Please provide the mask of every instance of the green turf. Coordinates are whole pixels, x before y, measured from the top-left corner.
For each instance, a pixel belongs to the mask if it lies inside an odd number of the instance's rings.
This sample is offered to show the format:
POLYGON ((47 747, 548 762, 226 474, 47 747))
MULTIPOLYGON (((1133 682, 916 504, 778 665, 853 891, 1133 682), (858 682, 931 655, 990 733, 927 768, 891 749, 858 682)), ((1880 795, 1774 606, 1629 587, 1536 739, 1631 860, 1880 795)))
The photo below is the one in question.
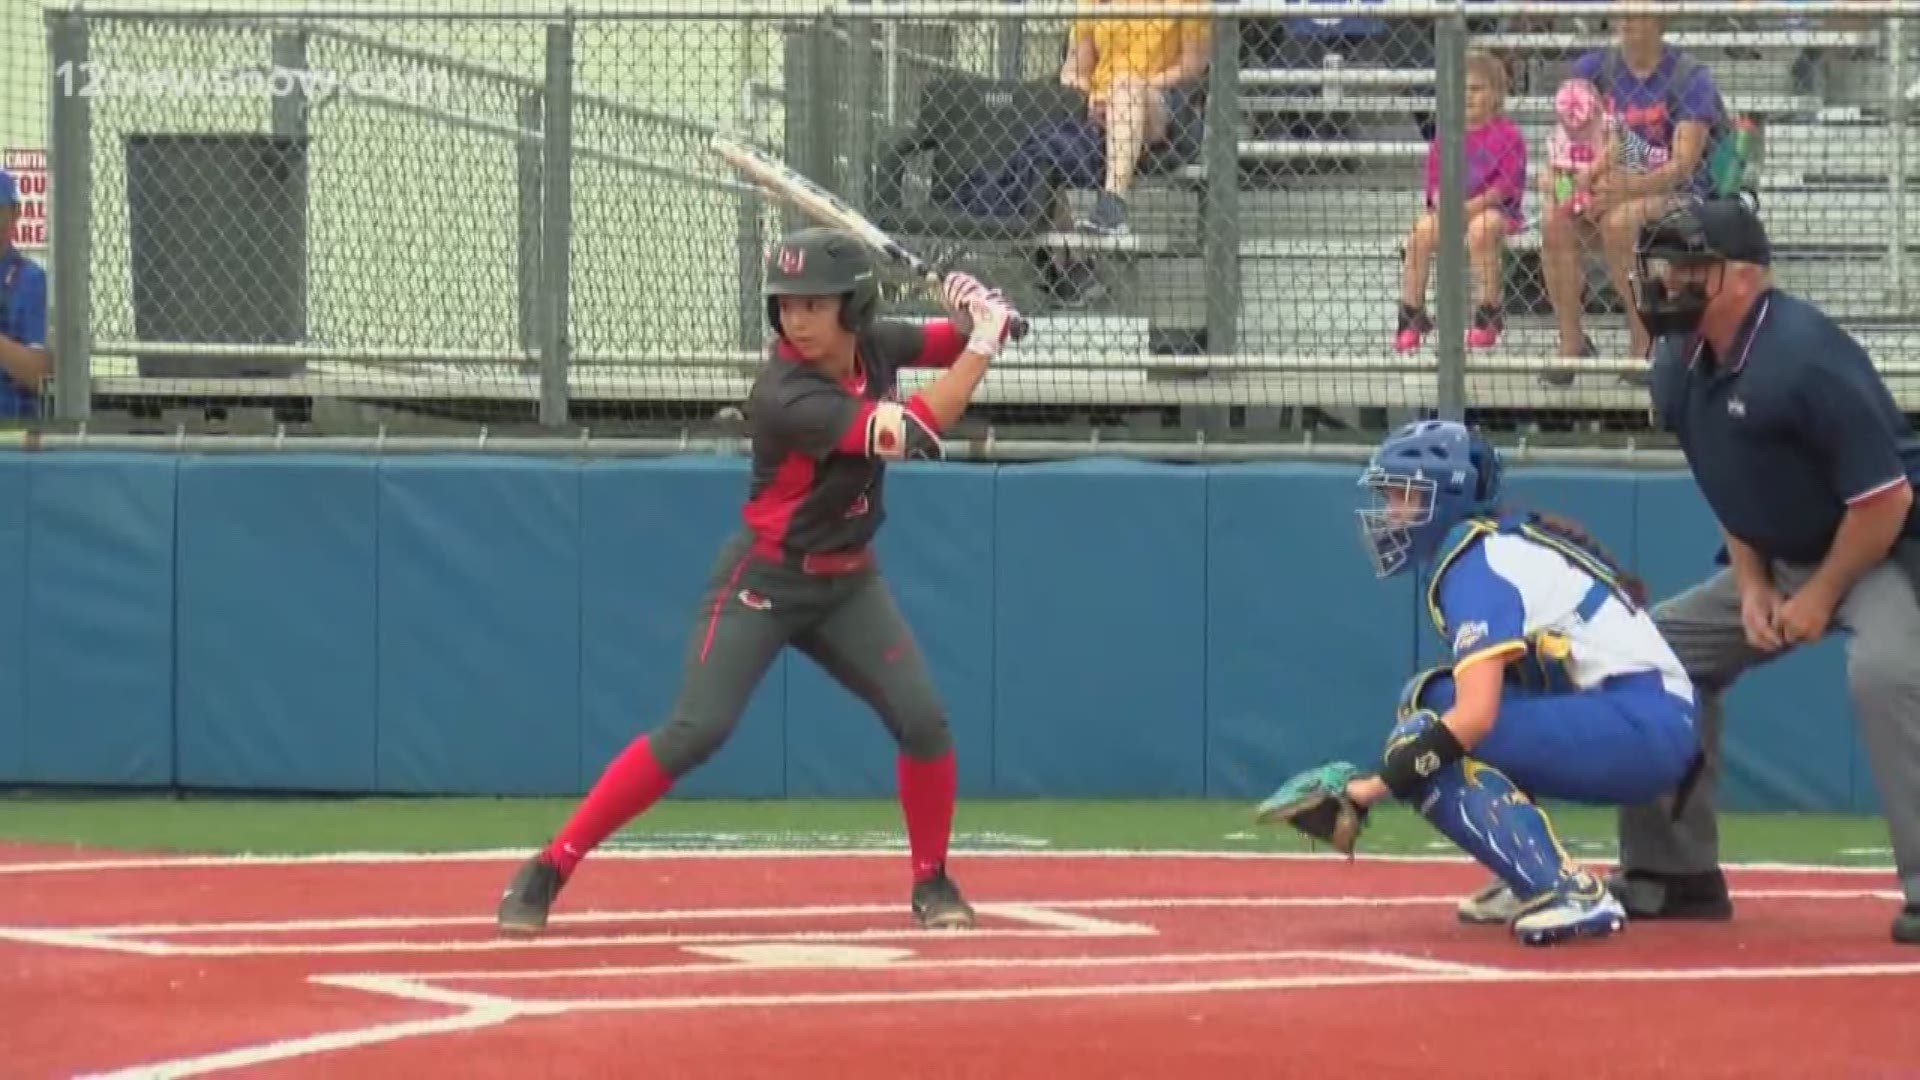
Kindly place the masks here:
MULTIPOLYGON (((159 851, 295 854, 336 851, 443 850, 527 847, 549 835, 575 804, 573 800, 458 798, 316 800, 145 796, 78 797, 40 793, 0 796, 0 840, 159 851)), ((1250 804, 1234 801, 1075 801, 963 800, 955 823, 956 847, 1104 848, 1279 851, 1306 850, 1306 844, 1292 834, 1251 824, 1250 804)), ((889 801, 714 801, 669 799, 611 841, 614 846, 899 846, 899 809, 889 801)), ((1887 865, 1885 826, 1876 818, 1833 815, 1729 814, 1722 817, 1723 853, 1728 860, 1887 865)), ((1385 808, 1374 816, 1362 850, 1402 853, 1448 850, 1425 823, 1400 808, 1385 808)), ((1612 812, 1564 806, 1553 811, 1560 835, 1577 854, 1612 854, 1612 812)))

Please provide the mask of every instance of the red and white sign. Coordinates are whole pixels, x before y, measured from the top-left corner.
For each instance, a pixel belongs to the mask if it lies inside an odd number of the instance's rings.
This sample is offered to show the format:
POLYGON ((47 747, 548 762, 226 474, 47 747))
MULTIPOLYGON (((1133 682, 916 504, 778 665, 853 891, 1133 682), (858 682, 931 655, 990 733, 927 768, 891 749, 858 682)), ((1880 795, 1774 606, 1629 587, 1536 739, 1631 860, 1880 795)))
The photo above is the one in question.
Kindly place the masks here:
POLYGON ((13 246, 25 250, 44 249, 47 243, 50 178, 47 152, 41 149, 9 149, 4 151, 4 168, 13 175, 18 185, 21 204, 21 213, 14 227, 11 239, 13 246))

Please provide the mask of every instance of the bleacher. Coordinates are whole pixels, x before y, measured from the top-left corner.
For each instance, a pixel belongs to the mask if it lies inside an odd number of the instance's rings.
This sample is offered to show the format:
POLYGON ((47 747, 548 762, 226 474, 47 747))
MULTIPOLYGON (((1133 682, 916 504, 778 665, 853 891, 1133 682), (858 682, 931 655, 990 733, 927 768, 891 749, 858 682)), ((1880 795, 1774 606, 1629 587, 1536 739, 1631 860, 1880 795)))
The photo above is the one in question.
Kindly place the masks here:
MULTIPOLYGON (((1420 204, 1420 173, 1426 152, 1412 116, 1433 110, 1432 69, 1244 68, 1241 72, 1237 250, 1243 300, 1236 353, 1253 354, 1387 356, 1398 295, 1401 245, 1420 204), (1338 115, 1348 120, 1338 138, 1268 138, 1272 119, 1338 115)), ((1904 141, 1905 177, 1917 174, 1914 146, 1889 124, 1878 33, 1802 31, 1767 33, 1673 32, 1668 39, 1709 64, 1730 107, 1765 124, 1765 162, 1760 194, 1777 252, 1776 278, 1846 321, 1878 351, 1907 407, 1920 412, 1920 385, 1903 378, 1920 343, 1920 323, 1899 296, 1891 252, 1897 198, 1889 177, 1896 146, 1904 141)), ((1201 335, 1205 327, 1206 233, 1201 216, 1210 178, 1198 162, 1169 177, 1142 180, 1132 199, 1132 234, 1114 239, 1055 231, 1041 243, 1097 255, 1103 272, 1119 280, 1101 314, 1128 312, 1148 323, 1155 340, 1201 335)), ((1530 170, 1537 170, 1552 124, 1551 93, 1569 56, 1610 40, 1602 34, 1485 34, 1472 44, 1523 56, 1522 92, 1510 93, 1506 108, 1529 140, 1530 170)), ((1510 238, 1506 277, 1507 334, 1495 352, 1468 357, 1480 371, 1502 356, 1543 361, 1558 349, 1538 270, 1538 206, 1530 174, 1527 231, 1510 238)), ((1617 365, 1626 348, 1626 327, 1596 255, 1590 259, 1588 331, 1617 365)), ((1518 371, 1508 373, 1509 397, 1551 409, 1557 404, 1518 371)), ((1622 400, 1610 394, 1567 392, 1567 406, 1586 410, 1616 408, 1622 400)), ((1911 210, 1902 212, 1906 242, 1920 238, 1911 210)), ((1644 398, 1627 397, 1625 408, 1643 408, 1644 398)), ((1320 395, 1352 403, 1353 393, 1320 395)), ((1073 193, 1078 208, 1092 193, 1073 193)))

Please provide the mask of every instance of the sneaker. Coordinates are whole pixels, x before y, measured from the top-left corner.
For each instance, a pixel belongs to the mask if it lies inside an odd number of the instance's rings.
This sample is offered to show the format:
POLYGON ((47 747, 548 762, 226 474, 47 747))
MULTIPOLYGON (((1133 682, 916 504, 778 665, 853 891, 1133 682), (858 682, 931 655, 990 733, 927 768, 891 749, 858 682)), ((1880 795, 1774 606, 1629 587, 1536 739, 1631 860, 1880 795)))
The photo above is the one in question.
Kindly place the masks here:
POLYGON ((1920 902, 1909 902, 1903 911, 1893 922, 1891 932, 1892 940, 1897 944, 1920 945, 1920 902))
POLYGON ((1402 302, 1398 310, 1397 330, 1394 345, 1395 351, 1404 354, 1418 348, 1424 335, 1432 331, 1433 324, 1429 315, 1421 308, 1412 307, 1402 302))
POLYGON ((532 935, 543 931, 547 925, 550 907, 564 885, 564 879, 556 868, 543 857, 536 855, 521 866, 502 896, 497 913, 498 930, 503 934, 532 935))
MULTIPOLYGON (((1558 387, 1572 386, 1575 378, 1575 372, 1571 370, 1551 370, 1540 373, 1539 380, 1543 385, 1558 387)), ((1598 357, 1599 352, 1595 344, 1588 335, 1583 334, 1577 358, 1585 359, 1598 357)))
POLYGON ((1508 884, 1496 877, 1492 882, 1474 894, 1460 901, 1456 909, 1460 922, 1472 925, 1508 924, 1521 911, 1523 906, 1508 884))
POLYGON ((911 899, 913 917, 920 927, 928 929, 969 929, 975 926, 975 912, 962 896, 957 886, 942 869, 933 876, 914 883, 911 899))
POLYGON ((1098 195, 1093 209, 1089 216, 1078 221, 1077 226, 1081 231, 1104 236, 1115 237, 1125 235, 1129 232, 1126 217, 1127 207, 1123 198, 1115 193, 1103 190, 1098 195))
POLYGON ((1467 334, 1467 346, 1476 349, 1489 349, 1496 345, 1504 327, 1503 314, 1496 305, 1480 305, 1475 312, 1472 325, 1467 334))
POLYGON ((1680 874, 1666 874, 1641 871, 1617 871, 1606 878, 1606 885, 1632 918, 1650 920, 1661 919, 1691 921, 1725 921, 1732 918, 1733 909, 1723 872, 1717 870, 1680 874))
POLYGON ((1582 937, 1603 937, 1624 930, 1628 914, 1619 901, 1597 877, 1583 871, 1561 882, 1558 887, 1522 906, 1526 909, 1513 920, 1512 931, 1523 945, 1541 946, 1582 937))

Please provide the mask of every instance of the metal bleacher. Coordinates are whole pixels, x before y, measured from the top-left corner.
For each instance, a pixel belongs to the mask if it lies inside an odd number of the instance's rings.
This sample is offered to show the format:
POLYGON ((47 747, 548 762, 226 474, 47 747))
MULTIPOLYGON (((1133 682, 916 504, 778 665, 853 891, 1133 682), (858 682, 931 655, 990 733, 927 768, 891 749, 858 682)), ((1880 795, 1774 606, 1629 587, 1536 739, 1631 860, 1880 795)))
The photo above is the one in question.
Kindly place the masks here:
MULTIPOLYGON (((1237 249, 1242 298, 1236 354, 1299 358, 1301 371, 1328 367, 1329 356, 1350 356, 1356 368, 1390 364, 1401 246, 1420 205, 1420 171, 1427 151, 1411 116, 1433 109, 1431 69, 1247 69, 1241 71, 1237 249), (1364 130, 1339 138, 1265 137, 1263 117, 1309 115, 1317 111, 1361 118, 1364 130), (1248 179, 1265 165, 1265 179, 1248 179)), ((1802 30, 1776 33, 1673 32, 1668 39, 1710 65, 1730 106, 1765 123, 1765 161, 1760 194, 1776 248, 1776 279, 1848 323, 1878 356, 1905 407, 1920 412, 1919 365, 1920 323, 1909 306, 1894 221, 1909 245, 1920 239, 1911 209, 1896 210, 1896 186, 1918 173, 1916 150, 1889 122, 1877 32, 1802 30), (1906 169, 1892 170, 1897 151, 1906 169)), ((1133 307, 1163 338, 1171 328, 1205 326, 1205 200, 1207 168, 1195 163, 1171 177, 1142 182, 1132 195, 1132 235, 1112 239, 1051 233, 1041 243, 1096 254, 1132 287, 1116 290, 1115 308, 1133 307)), ((1485 401, 1591 410, 1645 410, 1645 393, 1621 393, 1610 376, 1552 398, 1532 378, 1558 346, 1539 287, 1525 288, 1539 245, 1537 220, 1508 243, 1508 331, 1497 349, 1467 359, 1485 401)), ((1507 110, 1528 138, 1534 169, 1551 127, 1551 91, 1568 56, 1608 41, 1598 34, 1492 34, 1472 44, 1525 55, 1532 86, 1508 97, 1507 110)), ((1418 405, 1418 401, 1369 377, 1317 394, 1290 386, 1275 398, 1298 404, 1418 405)), ((1593 293, 1609 292, 1596 255, 1590 270, 1588 331, 1610 357, 1626 352, 1625 319, 1593 307, 1593 293)), ((1528 216, 1537 215, 1537 195, 1529 190, 1528 216)))

